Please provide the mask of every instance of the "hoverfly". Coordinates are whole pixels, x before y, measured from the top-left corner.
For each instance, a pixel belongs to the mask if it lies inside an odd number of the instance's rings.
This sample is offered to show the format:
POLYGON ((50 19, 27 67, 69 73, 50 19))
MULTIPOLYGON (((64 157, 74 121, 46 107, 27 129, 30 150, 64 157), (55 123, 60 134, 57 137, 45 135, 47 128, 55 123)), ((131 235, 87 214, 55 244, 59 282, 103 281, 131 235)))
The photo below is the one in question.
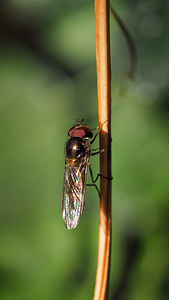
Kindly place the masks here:
POLYGON ((95 186, 99 193, 97 186, 95 184, 97 178, 102 175, 98 174, 95 180, 93 178, 92 171, 89 162, 90 155, 94 155, 99 153, 103 151, 91 152, 91 145, 94 141, 98 134, 101 128, 99 130, 91 141, 89 141, 93 136, 92 129, 83 123, 82 125, 83 119, 80 123, 77 119, 77 124, 71 128, 68 132, 69 139, 66 145, 65 152, 65 159, 64 182, 62 204, 62 215, 65 226, 69 229, 75 229, 79 223, 81 218, 84 206, 87 169, 89 168, 92 180, 92 184, 88 184, 95 186))

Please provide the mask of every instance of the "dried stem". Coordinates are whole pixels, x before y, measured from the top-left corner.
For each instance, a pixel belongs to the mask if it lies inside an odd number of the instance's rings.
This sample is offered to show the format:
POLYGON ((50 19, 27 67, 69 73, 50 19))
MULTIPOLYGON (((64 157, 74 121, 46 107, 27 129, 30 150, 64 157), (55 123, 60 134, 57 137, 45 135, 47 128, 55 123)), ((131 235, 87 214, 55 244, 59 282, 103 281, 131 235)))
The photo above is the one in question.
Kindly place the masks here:
MULTIPOLYGON (((96 47, 97 69, 97 78, 98 100, 98 104, 99 124, 100 126, 105 122, 100 132, 100 149, 105 149, 100 155, 100 173, 107 177, 111 177, 111 81, 110 58, 109 16, 109 0, 95 0, 95 13, 96 35, 96 47)), ((111 233, 111 180, 101 178, 100 183, 100 213, 99 234, 98 257, 98 262, 95 287, 94 300, 101 300, 106 299, 108 287, 109 272, 110 264, 111 233)))

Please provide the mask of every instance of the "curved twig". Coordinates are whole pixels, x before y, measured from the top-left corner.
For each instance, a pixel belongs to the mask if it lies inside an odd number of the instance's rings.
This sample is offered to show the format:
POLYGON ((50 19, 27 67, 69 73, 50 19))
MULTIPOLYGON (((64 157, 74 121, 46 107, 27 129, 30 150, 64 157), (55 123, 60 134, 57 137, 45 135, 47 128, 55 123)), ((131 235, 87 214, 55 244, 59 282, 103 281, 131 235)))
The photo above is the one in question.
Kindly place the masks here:
POLYGON ((129 71, 125 74, 130 78, 133 78, 136 70, 137 62, 137 53, 135 44, 129 31, 126 26, 121 19, 113 7, 110 4, 110 10, 115 19, 119 26, 123 34, 126 39, 128 47, 129 47, 130 63, 129 71))

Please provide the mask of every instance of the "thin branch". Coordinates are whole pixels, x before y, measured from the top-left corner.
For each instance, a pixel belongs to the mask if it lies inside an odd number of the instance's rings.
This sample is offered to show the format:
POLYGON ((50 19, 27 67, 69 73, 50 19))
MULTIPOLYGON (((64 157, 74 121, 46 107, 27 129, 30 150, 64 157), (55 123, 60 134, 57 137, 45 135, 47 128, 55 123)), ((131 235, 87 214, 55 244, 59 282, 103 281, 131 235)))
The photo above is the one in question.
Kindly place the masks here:
MULTIPOLYGON (((95 13, 96 35, 96 48, 97 70, 98 107, 99 121, 100 127, 105 122, 100 132, 100 149, 105 149, 100 155, 100 173, 106 177, 111 177, 111 82, 110 59, 110 44, 109 21, 109 0, 95 0, 95 13)), ((111 235, 111 181, 104 178, 100 178, 100 213, 99 234, 98 257, 98 261, 95 287, 94 300, 102 300, 106 299, 108 288, 110 261, 111 235)))
POLYGON ((110 10, 115 19, 119 26, 125 38, 126 38, 127 44, 129 48, 130 60, 130 65, 129 70, 126 75, 130 78, 133 78, 136 70, 137 62, 137 53, 135 44, 129 31, 126 26, 121 19, 113 7, 110 4, 110 10))

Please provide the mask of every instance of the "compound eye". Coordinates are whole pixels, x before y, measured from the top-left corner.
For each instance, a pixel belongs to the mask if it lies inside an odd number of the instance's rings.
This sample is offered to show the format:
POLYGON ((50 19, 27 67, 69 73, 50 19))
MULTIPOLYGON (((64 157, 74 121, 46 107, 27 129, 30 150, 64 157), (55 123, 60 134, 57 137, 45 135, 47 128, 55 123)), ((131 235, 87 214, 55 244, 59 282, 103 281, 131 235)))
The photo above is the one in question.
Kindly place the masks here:
POLYGON ((92 138, 93 136, 93 134, 90 128, 84 125, 85 126, 74 126, 69 130, 68 135, 71 137, 88 138, 92 138))

